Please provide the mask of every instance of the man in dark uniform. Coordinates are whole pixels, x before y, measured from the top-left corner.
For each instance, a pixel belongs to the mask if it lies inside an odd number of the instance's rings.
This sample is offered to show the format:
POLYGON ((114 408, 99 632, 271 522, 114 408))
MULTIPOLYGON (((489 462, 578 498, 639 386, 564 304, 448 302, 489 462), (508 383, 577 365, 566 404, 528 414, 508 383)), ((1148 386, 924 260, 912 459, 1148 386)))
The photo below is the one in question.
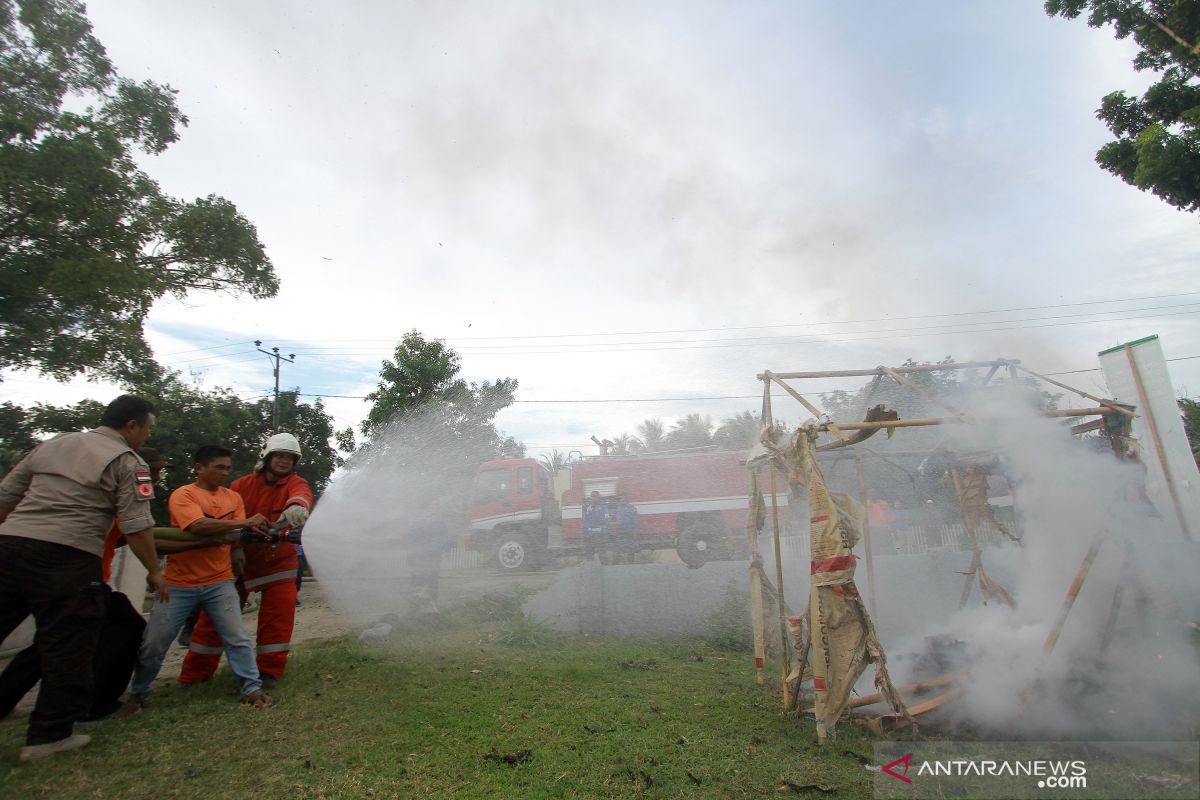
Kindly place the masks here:
POLYGON ((41 654, 42 687, 29 722, 26 741, 18 759, 28 761, 84 747, 91 737, 73 733, 74 723, 88 715, 93 691, 93 657, 104 611, 101 559, 105 540, 118 513, 129 549, 148 570, 147 582, 160 598, 167 599, 166 585, 155 550, 149 506, 154 494, 150 469, 135 451, 146 442, 155 420, 154 407, 142 398, 124 394, 108 405, 96 430, 62 434, 36 447, 0 482, 0 640, 8 636, 30 612, 35 617, 41 654))

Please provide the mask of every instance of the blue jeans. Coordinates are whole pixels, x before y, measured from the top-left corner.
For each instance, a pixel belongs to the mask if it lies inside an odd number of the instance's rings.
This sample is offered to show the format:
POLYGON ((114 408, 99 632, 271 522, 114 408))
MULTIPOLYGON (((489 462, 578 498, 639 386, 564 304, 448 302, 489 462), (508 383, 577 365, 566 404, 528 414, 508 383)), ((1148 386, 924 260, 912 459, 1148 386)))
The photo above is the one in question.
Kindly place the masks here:
POLYGON ((169 587, 170 600, 165 603, 155 600, 142 641, 137 665, 130 686, 130 694, 145 695, 149 693, 167 652, 192 610, 198 606, 204 610, 212 620, 223 643, 231 671, 238 680, 242 695, 249 695, 261 688, 261 678, 257 667, 252 641, 243 625, 239 598, 233 580, 200 587, 169 587))

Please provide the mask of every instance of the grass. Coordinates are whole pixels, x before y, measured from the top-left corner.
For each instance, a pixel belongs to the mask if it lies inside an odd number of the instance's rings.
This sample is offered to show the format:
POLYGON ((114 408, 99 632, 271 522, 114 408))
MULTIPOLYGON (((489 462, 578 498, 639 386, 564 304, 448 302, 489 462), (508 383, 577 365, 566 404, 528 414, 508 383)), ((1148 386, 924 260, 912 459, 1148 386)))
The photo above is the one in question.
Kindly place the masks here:
POLYGON ((499 620, 403 638, 391 646, 361 647, 350 638, 303 643, 294 650, 277 709, 255 710, 237 705, 227 671, 210 684, 185 693, 173 685, 156 690, 148 709, 133 718, 87 726, 95 741, 83 751, 28 766, 15 762, 26 719, 0 722, 0 797, 11 798, 333 798, 604 798, 608 797, 719 798, 826 795, 798 788, 812 784, 835 787, 837 798, 871 797, 871 777, 859 758, 871 758, 871 743, 848 725, 833 746, 818 750, 811 722, 781 718, 771 689, 755 685, 751 659, 701 642, 663 645, 562 636, 513 636, 513 623, 499 620))

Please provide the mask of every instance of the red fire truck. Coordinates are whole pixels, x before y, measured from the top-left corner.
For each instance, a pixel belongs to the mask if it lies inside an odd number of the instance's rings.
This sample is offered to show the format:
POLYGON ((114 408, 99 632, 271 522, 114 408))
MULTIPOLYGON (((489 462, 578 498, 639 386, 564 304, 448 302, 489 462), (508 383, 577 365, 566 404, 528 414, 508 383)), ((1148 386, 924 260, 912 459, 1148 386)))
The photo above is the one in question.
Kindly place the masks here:
POLYGON ((486 462, 478 469, 468 508, 470 548, 491 554, 502 571, 534 569, 551 557, 612 549, 627 553, 650 549, 675 549, 683 562, 695 568, 709 561, 744 558, 750 476, 738 451, 682 454, 651 454, 635 456, 602 456, 573 462, 556 476, 534 459, 508 459, 486 462), (609 521, 619 509, 620 523, 612 522, 606 529, 591 523, 596 506, 605 505, 609 521))

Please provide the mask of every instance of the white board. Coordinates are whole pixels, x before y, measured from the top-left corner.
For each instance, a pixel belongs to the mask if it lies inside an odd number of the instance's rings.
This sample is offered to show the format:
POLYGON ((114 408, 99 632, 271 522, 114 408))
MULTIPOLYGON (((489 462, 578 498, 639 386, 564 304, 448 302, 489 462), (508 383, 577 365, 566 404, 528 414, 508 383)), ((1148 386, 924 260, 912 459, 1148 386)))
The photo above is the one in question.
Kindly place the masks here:
POLYGON ((1141 451, 1141 459, 1145 465, 1147 494, 1164 520, 1173 527, 1183 526, 1182 535, 1193 541, 1200 539, 1200 473, 1191 452, 1160 341, 1156 335, 1102 351, 1099 359, 1112 399, 1135 406, 1138 413, 1133 423, 1133 434, 1141 451), (1160 458, 1157 444, 1150 425, 1151 420, 1157 430, 1164 458, 1160 458), (1137 385, 1139 375, 1145 395, 1144 403, 1137 385))

